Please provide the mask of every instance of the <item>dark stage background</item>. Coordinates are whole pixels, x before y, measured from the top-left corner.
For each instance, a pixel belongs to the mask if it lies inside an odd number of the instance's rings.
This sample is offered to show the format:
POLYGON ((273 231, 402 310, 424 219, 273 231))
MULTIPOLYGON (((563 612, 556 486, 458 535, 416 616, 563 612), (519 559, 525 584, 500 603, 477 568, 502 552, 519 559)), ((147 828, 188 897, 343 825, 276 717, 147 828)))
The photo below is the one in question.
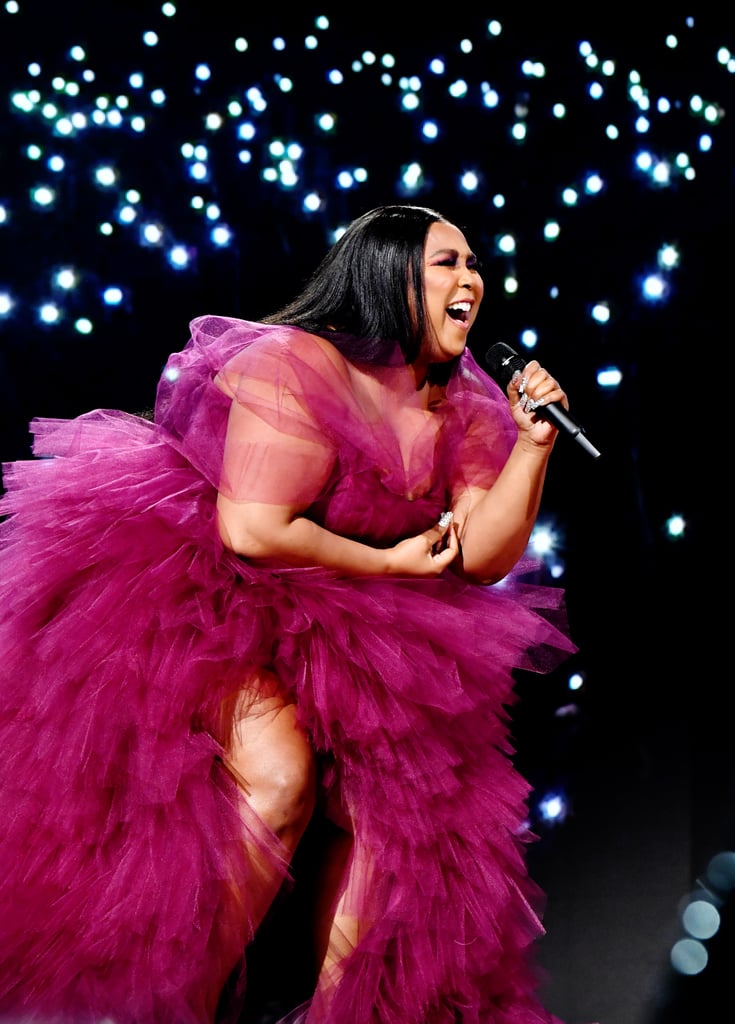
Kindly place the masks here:
POLYGON ((522 350, 530 330, 537 356, 560 380, 600 459, 562 436, 554 454, 540 523, 555 535, 548 577, 565 588, 578 655, 553 677, 519 677, 514 721, 518 764, 534 784, 532 871, 547 893, 547 937, 540 943, 549 1007, 571 1024, 691 1024, 734 1019, 730 893, 735 883, 730 647, 715 630, 730 602, 724 547, 732 458, 724 412, 730 404, 734 144, 735 24, 732 14, 620 13, 534 14, 519 4, 503 15, 492 7, 342 8, 320 23, 322 8, 300 3, 293 11, 221 3, 56 5, 24 0, 0 8, 0 459, 28 458, 32 416, 74 416, 96 407, 149 408, 165 358, 187 342, 189 319, 213 311, 257 320, 292 295, 332 241, 333 232, 369 207, 396 200, 434 206, 463 227, 485 266, 486 299, 469 344, 479 361, 496 340, 522 350), (648 275, 658 275, 659 297, 643 294, 648 275), (543 813, 549 795, 559 798, 557 817, 543 813), (619 383, 605 384, 603 370, 617 371, 619 383))

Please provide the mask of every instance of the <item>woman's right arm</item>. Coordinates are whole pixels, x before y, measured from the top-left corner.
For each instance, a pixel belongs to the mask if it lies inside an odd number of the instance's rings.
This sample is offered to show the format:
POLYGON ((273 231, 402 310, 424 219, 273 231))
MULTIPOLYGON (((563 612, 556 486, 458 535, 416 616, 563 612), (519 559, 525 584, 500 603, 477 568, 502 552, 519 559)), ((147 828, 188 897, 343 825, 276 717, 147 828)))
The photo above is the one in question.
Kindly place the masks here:
POLYGON ((224 545, 240 556, 250 559, 276 559, 294 567, 319 566, 346 576, 381 576, 386 575, 435 576, 440 574, 458 554, 456 532, 450 527, 437 524, 419 535, 405 539, 391 548, 376 548, 329 531, 304 516, 301 508, 255 502, 234 501, 220 494, 217 503, 219 531, 224 545))

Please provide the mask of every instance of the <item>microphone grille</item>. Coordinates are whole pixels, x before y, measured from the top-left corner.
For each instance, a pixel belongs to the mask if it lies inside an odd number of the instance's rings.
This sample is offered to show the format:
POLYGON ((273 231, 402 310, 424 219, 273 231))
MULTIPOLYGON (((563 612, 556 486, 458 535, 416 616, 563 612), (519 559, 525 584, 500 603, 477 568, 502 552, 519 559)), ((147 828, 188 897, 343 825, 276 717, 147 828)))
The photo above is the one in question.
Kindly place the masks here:
POLYGON ((523 370, 527 362, 508 345, 503 342, 499 342, 490 347, 486 354, 486 363, 492 376, 503 388, 507 386, 515 372, 523 370))

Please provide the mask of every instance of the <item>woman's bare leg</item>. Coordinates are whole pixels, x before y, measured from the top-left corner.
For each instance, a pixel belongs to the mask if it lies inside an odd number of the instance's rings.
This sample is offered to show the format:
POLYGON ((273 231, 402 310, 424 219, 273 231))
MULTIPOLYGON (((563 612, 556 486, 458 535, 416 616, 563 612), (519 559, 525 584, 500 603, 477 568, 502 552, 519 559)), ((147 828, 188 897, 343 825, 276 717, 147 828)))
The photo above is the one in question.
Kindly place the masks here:
MULTIPOLYGON (((312 748, 298 724, 295 704, 289 703, 272 675, 263 673, 257 682, 263 695, 255 699, 240 702, 233 726, 229 749, 228 767, 243 791, 249 806, 283 846, 286 858, 290 860, 311 818, 315 801, 315 762, 312 748)), ((274 869, 270 859, 255 848, 250 854, 254 872, 261 884, 254 886, 255 903, 249 908, 255 927, 259 924, 280 887, 282 874, 274 869)))
MULTIPOLYGON (((296 707, 283 692, 277 679, 272 673, 262 672, 248 680, 242 691, 221 706, 214 730, 226 752, 225 765, 243 793, 244 816, 253 811, 259 824, 243 823, 243 834, 250 867, 247 891, 233 893, 233 899, 242 903, 242 913, 253 933, 263 919, 280 888, 287 867, 312 815, 315 801, 316 773, 313 750, 297 722, 296 707)), ((221 977, 209 976, 212 983, 210 1009, 213 1021, 221 992, 236 964, 221 964, 221 977)))

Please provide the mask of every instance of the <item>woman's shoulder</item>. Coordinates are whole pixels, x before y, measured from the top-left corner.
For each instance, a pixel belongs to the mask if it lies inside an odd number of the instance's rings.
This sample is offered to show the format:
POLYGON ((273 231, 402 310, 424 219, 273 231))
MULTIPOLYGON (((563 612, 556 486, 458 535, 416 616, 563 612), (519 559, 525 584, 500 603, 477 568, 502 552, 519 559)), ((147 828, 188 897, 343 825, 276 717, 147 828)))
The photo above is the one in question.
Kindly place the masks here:
POLYGON ((325 339, 296 326, 248 321, 230 317, 207 316, 193 322, 192 331, 193 344, 200 349, 210 349, 206 357, 216 386, 231 397, 244 395, 252 390, 275 389, 301 396, 305 402, 314 393, 342 393, 350 377, 343 355, 325 339))
POLYGON ((480 366, 469 349, 465 349, 457 367, 447 386, 447 400, 449 407, 453 410, 464 430, 468 430, 474 424, 473 430, 485 433, 489 439, 504 434, 510 443, 517 433, 507 395, 487 371, 480 366))

